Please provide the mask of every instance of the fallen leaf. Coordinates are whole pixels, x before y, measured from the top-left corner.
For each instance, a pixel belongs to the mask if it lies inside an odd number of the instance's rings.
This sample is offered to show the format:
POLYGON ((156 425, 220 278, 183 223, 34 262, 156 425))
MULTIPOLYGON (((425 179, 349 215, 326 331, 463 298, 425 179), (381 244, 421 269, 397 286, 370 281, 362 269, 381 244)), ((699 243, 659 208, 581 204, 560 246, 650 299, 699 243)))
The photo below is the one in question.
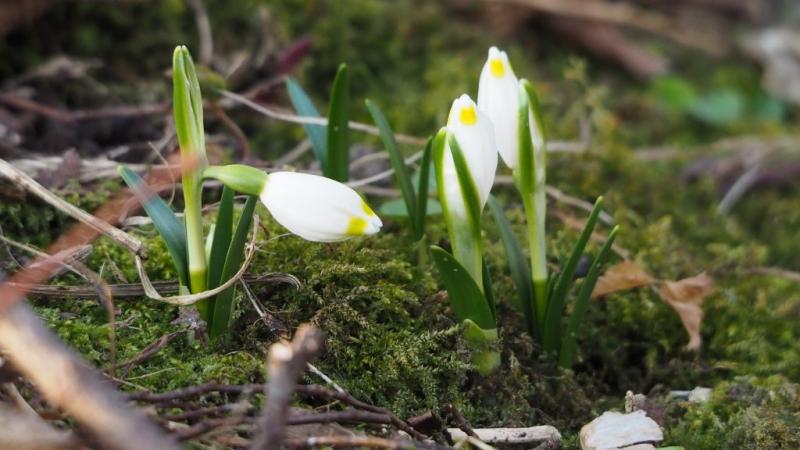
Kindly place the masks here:
POLYGON ((624 261, 607 269, 605 273, 599 278, 595 287, 592 293, 592 298, 596 298, 611 293, 650 285, 658 281, 646 272, 637 263, 630 261, 624 261))
POLYGON ((679 316, 689 336, 688 350, 696 351, 700 349, 702 341, 700 330, 703 318, 702 304, 705 298, 714 291, 714 280, 707 274, 703 272, 695 276, 677 281, 664 281, 657 291, 661 298, 671 306, 679 316))

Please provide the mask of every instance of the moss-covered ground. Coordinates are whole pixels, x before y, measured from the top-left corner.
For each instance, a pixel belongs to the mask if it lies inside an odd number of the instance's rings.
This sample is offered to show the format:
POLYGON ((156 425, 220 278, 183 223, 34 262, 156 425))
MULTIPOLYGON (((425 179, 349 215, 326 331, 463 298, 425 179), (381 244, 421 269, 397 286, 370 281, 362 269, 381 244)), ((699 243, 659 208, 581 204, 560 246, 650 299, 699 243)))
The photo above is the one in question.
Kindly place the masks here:
MULTIPOLYGON (((495 374, 484 378, 470 369, 469 354, 433 268, 401 220, 387 220, 381 235, 337 244, 312 244, 287 235, 262 212, 266 225, 250 273, 288 272, 300 279, 300 285, 259 285, 254 290, 261 302, 290 329, 312 321, 325 331, 325 351, 316 365, 357 398, 389 408, 402 417, 455 403, 474 426, 516 426, 550 423, 562 430, 567 448, 576 446, 575 435, 582 425, 608 408, 622 409, 625 390, 646 393, 667 407, 666 443, 692 449, 736 448, 787 449, 800 447, 800 298, 797 281, 753 273, 761 265, 800 270, 800 187, 755 189, 740 201, 729 216, 717 217, 720 188, 711 171, 687 182, 684 169, 699 158, 724 154, 726 147, 712 149, 708 144, 720 138, 741 135, 796 135, 791 109, 759 88, 757 70, 737 61, 719 61, 711 71, 696 62, 696 55, 676 54, 683 75, 647 84, 636 83, 604 64, 575 57, 575 49, 552 43, 529 46, 532 35, 503 39, 481 31, 468 11, 457 14, 434 2, 343 2, 348 6, 334 9, 329 2, 283 1, 269 3, 274 27, 268 33, 280 46, 303 34, 311 37, 314 48, 295 73, 322 106, 335 68, 341 60, 351 64, 355 98, 376 97, 397 131, 427 135, 443 122, 451 99, 463 91, 473 93, 487 46, 498 42, 509 50, 517 72, 537 81, 553 140, 577 139, 579 118, 585 118, 595 133, 588 153, 553 154, 548 160, 548 182, 568 194, 589 201, 604 194, 605 208, 622 228, 617 244, 658 279, 680 279, 707 270, 718 286, 704 304, 701 352, 686 352, 687 337, 675 312, 650 288, 614 294, 593 301, 580 332, 579 361, 572 371, 556 371, 525 332, 520 314, 507 303, 515 295, 495 225, 485 216, 486 254, 495 284, 502 345, 502 365, 495 374), (736 93, 744 105, 740 115, 720 121, 674 100, 678 91, 690 99, 721 90, 736 93), (687 390, 699 385, 715 388, 710 402, 701 406, 669 398, 669 390, 687 390), (667 145, 679 152, 666 160, 641 159, 639 147, 667 145)), ((180 1, 101 7, 82 2, 66 2, 43 18, 71 54, 104 59, 103 77, 126 98, 159 99, 169 94, 168 83, 157 80, 176 42, 195 42, 193 21, 180 1), (134 39, 121 46, 108 44, 107 35, 131 30, 130 17, 140 17, 134 39), (141 82, 141 94, 124 86, 131 77, 141 82)), ((265 348, 276 339, 243 298, 230 342, 209 344, 183 335, 126 374, 123 388, 162 391, 209 381, 237 383, 264 381, 265 348)), ((49 326, 93 364, 103 368, 111 364, 106 310, 91 300, 34 298, 30 299, 49 326)), ((142 298, 117 301, 117 360, 134 357, 157 338, 177 328, 178 308, 142 298)), ((0 224, 7 236, 43 247, 66 228, 70 220, 31 199, 0 202, 0 224)), ((207 1, 220 52, 246 45, 255 37, 254 9, 262 2, 251 0, 229 9, 226 2, 207 1)), ((244 127, 259 158, 273 158, 304 136, 302 128, 269 121, 239 110, 233 116, 244 127)), ((45 59, 54 50, 51 40, 22 32, 0 44, 0 75, 9 77, 45 59)), ((137 280, 131 256, 104 238, 97 241, 87 263, 98 271, 112 260, 128 280, 137 280)), ((553 213, 548 220, 548 255, 555 267, 565 259, 578 233, 553 213)), ((150 249, 147 267, 152 279, 174 278, 166 249, 148 226, 135 231, 150 249)), ((120 187, 113 180, 94 186, 69 185, 59 191, 71 201, 91 211, 120 187)), ((494 187, 521 239, 525 236, 520 202, 510 186, 494 187)), ((442 242, 447 234, 436 216, 428 221, 429 242, 442 242)), ((550 211, 582 219, 586 212, 554 201, 550 211)), ((366 110, 354 101, 353 117, 366 120, 366 110)), ((110 282, 121 282, 107 267, 103 272, 110 282)), ((378 141, 359 137, 364 143, 378 147, 378 141)), ((57 282, 80 283, 66 275, 57 282)))

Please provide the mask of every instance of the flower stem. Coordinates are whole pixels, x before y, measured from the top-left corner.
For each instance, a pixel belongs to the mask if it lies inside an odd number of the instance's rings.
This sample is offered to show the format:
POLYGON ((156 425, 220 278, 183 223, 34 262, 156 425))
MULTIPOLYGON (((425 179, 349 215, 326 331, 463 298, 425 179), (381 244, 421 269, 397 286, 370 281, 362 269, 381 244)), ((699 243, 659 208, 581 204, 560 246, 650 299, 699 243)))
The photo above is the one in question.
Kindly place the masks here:
POLYGON ((544 189, 540 189, 533 192, 524 192, 520 189, 523 201, 526 217, 531 263, 531 269, 534 292, 534 304, 536 317, 539 323, 540 330, 544 325, 544 319, 547 307, 547 275, 545 237, 545 224, 546 202, 544 189))

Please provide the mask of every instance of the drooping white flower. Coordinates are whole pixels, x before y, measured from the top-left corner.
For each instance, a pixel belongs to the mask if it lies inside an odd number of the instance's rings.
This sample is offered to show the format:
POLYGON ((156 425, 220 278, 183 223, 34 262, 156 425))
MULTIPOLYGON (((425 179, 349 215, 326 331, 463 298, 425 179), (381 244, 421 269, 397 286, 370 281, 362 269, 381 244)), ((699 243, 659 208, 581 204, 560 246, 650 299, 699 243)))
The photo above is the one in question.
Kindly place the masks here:
POLYGON ((498 150, 505 164, 513 170, 519 165, 519 133, 518 129, 519 117, 519 83, 508 60, 506 53, 495 47, 491 47, 480 75, 478 98, 477 102, 479 110, 486 114, 493 123, 498 150))
POLYGON ((310 241, 321 242, 333 242, 345 240, 356 236, 376 234, 382 226, 382 221, 353 189, 342 183, 322 176, 291 172, 277 172, 268 174, 261 170, 250 166, 234 164, 225 166, 212 166, 204 169, 204 177, 216 179, 236 191, 251 195, 257 195, 276 221, 292 233, 310 241))
POLYGON ((293 233, 309 241, 324 242, 342 241, 355 236, 376 234, 382 226, 382 221, 353 189, 337 181, 317 175, 289 172, 270 173, 259 197, 276 221, 293 233))
MULTIPOLYGON (((455 138, 464 156, 468 169, 477 189, 481 208, 485 205, 494 181, 497 164, 497 150, 492 123, 487 116, 477 109, 476 105, 468 95, 464 94, 453 102, 448 119, 447 133, 455 138)), ((449 213, 462 217, 466 214, 464 198, 462 193, 449 142, 446 145, 442 165, 444 188, 449 213)))

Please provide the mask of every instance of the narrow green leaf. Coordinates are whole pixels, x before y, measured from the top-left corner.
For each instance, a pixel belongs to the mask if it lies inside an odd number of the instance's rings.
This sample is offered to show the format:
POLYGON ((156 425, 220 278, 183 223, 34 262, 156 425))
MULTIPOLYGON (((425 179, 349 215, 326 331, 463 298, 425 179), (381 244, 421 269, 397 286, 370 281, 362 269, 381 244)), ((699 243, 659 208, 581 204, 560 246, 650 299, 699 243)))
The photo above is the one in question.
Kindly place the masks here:
MULTIPOLYGON (((217 220, 213 227, 213 234, 209 235, 211 249, 209 253, 208 266, 207 289, 210 290, 219 286, 225 262, 225 259, 229 249, 233 231, 233 220, 234 190, 224 185, 222 193, 217 215, 217 220)), ((198 302, 198 308, 209 329, 212 327, 215 298, 210 298, 198 302)))
POLYGON ((492 314, 492 319, 496 324, 496 307, 493 288, 492 282, 489 270, 488 265, 485 258, 482 263, 482 281, 484 289, 484 296, 492 314))
MULTIPOLYGON (((412 220, 416 221, 415 232, 415 240, 420 240, 423 236, 425 232, 425 219, 429 212, 434 214, 434 200, 429 199, 430 169, 432 157, 433 138, 429 138, 426 142, 421 161, 417 181, 417 198, 416 200, 417 210, 412 220)), ((441 212, 441 208, 436 204, 438 208, 438 212, 441 212)))
MULTIPOLYGON (((380 207, 380 212, 382 216, 407 219, 412 220, 408 212, 404 199, 398 198, 383 203, 380 207)), ((426 199, 426 215, 434 215, 441 214, 441 205, 436 199, 426 199)))
POLYGON ((577 346, 577 335, 579 327, 583 320, 589 299, 599 277, 601 269, 609 259, 611 248, 618 232, 619 227, 615 226, 610 233, 606 241, 591 266, 583 282, 576 298, 573 311, 569 319, 565 335, 562 340, 561 347, 559 354, 559 365, 564 368, 568 368, 573 365, 575 358, 577 346))
MULTIPOLYGON (((244 206, 229 247, 220 279, 220 284, 223 284, 234 275, 240 268, 243 260, 244 250, 254 210, 258 200, 257 196, 249 196, 244 206)), ((236 286, 235 284, 224 291, 218 294, 215 299, 211 325, 209 327, 209 336, 213 338, 221 336, 229 330, 234 309, 234 297, 236 286)))
POLYGON ((513 305, 523 312, 529 332, 533 337, 540 338, 540 331, 537 326, 537 321, 533 304, 533 286, 530 274, 530 270, 521 246, 504 212, 494 196, 489 195, 488 204, 498 229, 505 251, 510 271, 517 293, 517 300, 513 305))
POLYGON ((490 307, 481 290, 464 267, 450 254, 438 246, 431 246, 432 257, 440 273, 443 282, 446 288, 454 312, 459 321, 472 320, 480 327, 484 329, 493 329, 497 327, 490 307))
MULTIPOLYGON (((412 212, 412 218, 415 217, 418 209, 414 190, 410 175, 403 156, 398 147, 392 130, 386 118, 378 106, 371 99, 366 99, 365 103, 375 123, 379 130, 382 141, 389 155, 390 162, 394 171, 397 182, 399 186, 408 211, 412 212)), ((413 234, 416 238, 421 237, 416 219, 411 221, 413 234)))
POLYGON ((346 64, 340 65, 333 83, 329 108, 327 134, 327 154, 325 158, 326 163, 323 167, 323 174, 328 177, 343 182, 349 181, 349 112, 350 92, 349 77, 346 64))
POLYGON ((171 256, 181 285, 188 286, 189 282, 188 272, 186 232, 184 226, 164 200, 148 189, 146 184, 140 176, 125 166, 118 166, 118 172, 121 177, 140 201, 147 215, 151 218, 156 229, 164 241, 171 256))
POLYGON ((602 197, 598 197, 592 211, 582 232, 567 261, 557 279, 548 302, 544 325, 543 343, 545 350, 551 353, 556 353, 559 347, 561 328, 561 318, 566 298, 573 281, 575 270, 594 229, 602 206, 602 197))
MULTIPOLYGON (((292 77, 286 78, 286 85, 290 100, 297 114, 304 117, 308 117, 317 118, 321 117, 318 111, 310 98, 299 84, 292 77)), ((303 126, 311 142, 315 157, 319 162, 322 168, 326 163, 325 159, 327 154, 327 130, 325 126, 313 124, 304 124, 303 126)))
POLYGON ((469 222, 470 222, 474 239, 480 240, 480 227, 481 205, 477 187, 474 179, 467 164, 466 159, 457 140, 452 134, 448 134, 448 141, 453 159, 461 192, 465 203, 465 207, 469 222))
POLYGON ((519 163, 518 167, 514 172, 515 182, 520 192, 524 196, 532 195, 534 187, 534 151, 531 134, 529 116, 529 98, 522 79, 519 88, 518 131, 519 147, 519 163))

